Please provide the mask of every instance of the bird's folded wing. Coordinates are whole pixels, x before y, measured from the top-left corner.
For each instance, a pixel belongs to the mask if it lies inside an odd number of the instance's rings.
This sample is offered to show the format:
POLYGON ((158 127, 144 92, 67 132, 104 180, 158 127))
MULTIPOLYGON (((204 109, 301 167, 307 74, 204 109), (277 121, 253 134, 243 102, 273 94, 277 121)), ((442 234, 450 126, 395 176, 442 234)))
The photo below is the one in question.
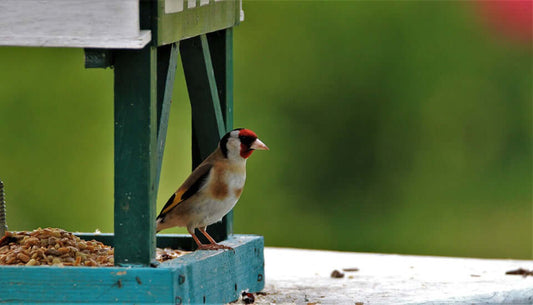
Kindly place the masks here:
POLYGON ((213 164, 204 163, 197 167, 191 174, 188 178, 173 195, 172 195, 163 208, 158 218, 162 216, 167 213, 180 203, 185 200, 197 193, 202 187, 206 182, 213 164))

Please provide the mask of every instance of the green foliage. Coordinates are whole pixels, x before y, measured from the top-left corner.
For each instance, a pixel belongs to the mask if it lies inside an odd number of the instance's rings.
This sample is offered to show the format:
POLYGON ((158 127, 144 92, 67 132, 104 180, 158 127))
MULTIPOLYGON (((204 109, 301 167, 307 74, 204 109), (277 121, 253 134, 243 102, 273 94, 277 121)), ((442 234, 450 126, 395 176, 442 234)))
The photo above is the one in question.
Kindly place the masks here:
MULTIPOLYGON (((359 251, 489 257, 532 258, 532 70, 531 46, 503 39, 490 31, 473 6, 458 2, 252 2, 244 2, 246 19, 235 31, 235 127, 251 127, 272 150, 268 152, 255 152, 248 162, 248 183, 234 214, 236 232, 263 234, 267 245, 359 251)), ((83 69, 83 51, 74 49, 0 48, 0 178, 6 183, 9 227, 13 230, 32 229, 39 226, 55 226, 74 231, 113 231, 113 109, 112 70, 83 69)), ((190 109, 180 64, 176 82, 158 200, 158 209, 190 172, 190 109)))

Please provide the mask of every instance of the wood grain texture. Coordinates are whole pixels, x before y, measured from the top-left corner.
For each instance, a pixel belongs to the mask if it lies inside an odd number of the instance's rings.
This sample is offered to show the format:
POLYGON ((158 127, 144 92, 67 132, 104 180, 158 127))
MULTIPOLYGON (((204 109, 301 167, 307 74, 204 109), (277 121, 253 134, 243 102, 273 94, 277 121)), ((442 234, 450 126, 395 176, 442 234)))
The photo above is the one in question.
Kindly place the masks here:
POLYGON ((241 291, 246 290, 253 292, 261 291, 264 286, 264 259, 263 252, 264 244, 262 236, 234 235, 221 243, 221 244, 233 247, 236 251, 196 251, 191 254, 161 264, 161 267, 178 268, 183 267, 185 281, 180 285, 179 274, 177 277, 176 298, 181 300, 185 304, 191 303, 196 304, 202 303, 213 304, 221 304, 237 300, 241 291))
MULTIPOLYGON (((82 302, 96 304, 119 303, 157 303, 176 304, 199 303, 226 303, 237 299, 241 290, 260 291, 264 286, 263 238, 258 236, 238 235, 222 243, 234 248, 236 252, 228 251, 197 251, 173 260, 162 263, 157 268, 143 267, 122 268, 118 267, 104 268, 78 267, 0 266, 0 302, 29 303, 71 303, 82 302)), ((183 236, 178 236, 177 239, 183 239, 183 236)), ((174 238, 167 235, 166 239, 174 238)))
POLYGON ((148 46, 141 50, 122 50, 113 52, 115 84, 114 93, 115 125, 115 151, 115 189, 114 230, 116 238, 115 245, 115 263, 119 265, 143 265, 147 266, 154 260, 155 246, 156 189, 157 159, 157 112, 156 108, 157 90, 157 48, 148 46))
POLYGON ((139 36, 132 38, 112 37, 108 36, 104 37, 85 37, 63 36, 52 37, 50 36, 35 36, 31 35, 23 36, 6 35, 0 32, 0 46, 12 46, 35 47, 61 47, 84 48, 133 49, 141 49, 151 41, 151 35, 150 31, 140 31, 139 36))
POLYGON ((90 1, 82 0, 1 0, 0 5, 0 45, 13 46, 81 47, 102 48, 141 48, 149 42, 151 38, 150 31, 140 31, 139 20, 139 7, 138 0, 94 0, 90 1))

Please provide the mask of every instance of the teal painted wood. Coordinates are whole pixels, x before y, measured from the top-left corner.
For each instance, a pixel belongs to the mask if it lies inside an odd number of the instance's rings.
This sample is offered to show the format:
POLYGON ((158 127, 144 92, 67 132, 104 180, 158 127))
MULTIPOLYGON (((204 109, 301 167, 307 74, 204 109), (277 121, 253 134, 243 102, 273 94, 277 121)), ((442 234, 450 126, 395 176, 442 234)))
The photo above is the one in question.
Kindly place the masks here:
POLYGON ((173 44, 162 46, 157 48, 157 130, 157 165, 155 180, 155 189, 158 190, 161 169, 168 125, 168 120, 170 112, 171 101, 178 59, 178 43, 173 43, 173 44))
POLYGON ((172 281, 172 272, 168 269, 146 268, 101 268, 79 267, 54 267, 36 266, 32 267, 2 266, 0 270, 1 274, 0 281, 0 302, 6 303, 11 302, 39 302, 60 303, 65 302, 110 303, 119 301, 123 303, 168 303, 172 302, 173 293, 169 286, 172 281), (138 277, 141 283, 137 282, 138 277))
MULTIPOLYGON (((210 39, 205 35, 185 40, 180 43, 180 51, 191 104, 193 132, 192 142, 193 154, 193 168, 202 162, 217 146, 219 139, 233 126, 232 110, 233 98, 232 39, 232 35, 226 31, 210 34, 210 39), (215 55, 215 61, 212 60, 211 54, 215 55), (210 46, 209 40, 213 41, 213 46, 210 46)), ((218 241, 226 239, 232 232, 232 211, 220 222, 210 226, 206 229, 212 237, 218 241)), ((208 241, 198 234, 204 243, 208 241)))
MULTIPOLYGON (((237 299, 240 291, 248 289, 252 292, 260 291, 264 286, 264 273, 263 238, 259 236, 243 235, 235 235, 223 243, 232 247, 236 251, 197 251, 173 260, 162 263, 156 268, 144 267, 105 267, 101 268, 85 267, 0 266, 0 303, 47 303, 51 304, 80 302, 96 304, 121 303, 159 303, 176 304, 199 303, 226 303, 237 299)), ((184 236, 167 236, 161 236, 168 242, 173 238, 184 240, 184 236)), ((82 234, 86 237, 92 237, 88 234, 82 234)))
POLYGON ((185 266, 184 281, 181 285, 179 275, 177 281, 178 285, 175 289, 177 299, 184 303, 201 304, 219 304, 231 302, 238 298, 241 291, 246 290, 256 292, 264 289, 264 257, 263 252, 264 244, 262 236, 234 235, 222 244, 234 247, 235 251, 197 251, 188 256, 184 256, 161 264, 161 267, 176 267, 185 266))
POLYGON ((157 153, 156 135, 157 137, 156 108, 157 87, 156 80, 156 65, 157 47, 145 47, 144 49, 132 51, 122 50, 114 52, 115 96, 115 193, 114 231, 116 237, 115 248, 115 261, 117 265, 148 265, 153 262, 155 250, 155 203, 157 190, 155 184, 157 153))

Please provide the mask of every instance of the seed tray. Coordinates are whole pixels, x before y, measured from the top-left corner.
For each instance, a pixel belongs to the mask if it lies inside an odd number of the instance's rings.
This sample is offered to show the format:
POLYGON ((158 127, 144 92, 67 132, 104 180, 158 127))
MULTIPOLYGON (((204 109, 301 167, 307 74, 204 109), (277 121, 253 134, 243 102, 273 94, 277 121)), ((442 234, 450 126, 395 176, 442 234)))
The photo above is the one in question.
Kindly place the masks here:
MULTIPOLYGON (((122 303, 154 303, 179 304, 226 303, 238 299, 240 291, 247 290, 254 293, 264 288, 263 237, 252 235, 233 235, 221 243, 234 248, 234 251, 223 250, 211 251, 197 251, 161 263, 155 267, 65 267, 43 266, 0 266, 0 302, 38 302, 42 304, 74 303, 84 302, 98 304, 114 303, 118 301, 122 303)), ((163 248, 167 247, 192 250, 193 240, 187 235, 158 235, 157 246, 163 248)), ((113 234, 95 234, 83 233, 78 235, 86 240, 94 239, 109 245, 113 244, 113 234)))

